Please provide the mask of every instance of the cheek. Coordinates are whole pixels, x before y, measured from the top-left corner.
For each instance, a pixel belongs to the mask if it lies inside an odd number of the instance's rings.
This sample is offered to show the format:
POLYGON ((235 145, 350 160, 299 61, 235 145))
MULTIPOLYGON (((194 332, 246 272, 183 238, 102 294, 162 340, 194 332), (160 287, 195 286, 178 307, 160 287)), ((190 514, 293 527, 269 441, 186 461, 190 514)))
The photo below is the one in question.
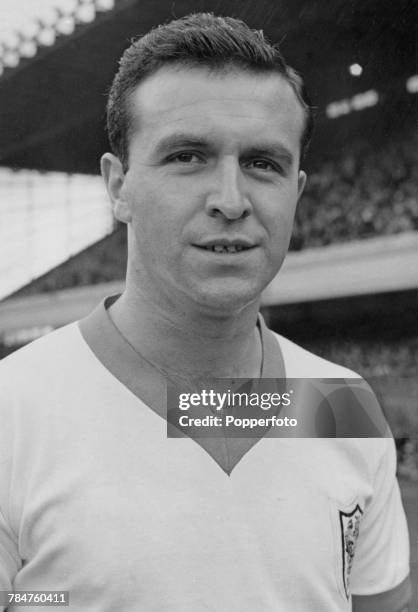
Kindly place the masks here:
POLYGON ((273 207, 269 209, 269 213, 264 222, 271 239, 277 241, 274 246, 279 247, 282 242, 288 237, 290 238, 293 226, 296 208, 296 199, 290 198, 283 198, 273 207))
POLYGON ((150 191, 143 190, 140 198, 135 198, 132 209, 132 229, 135 239, 135 250, 140 253, 143 260, 158 262, 168 257, 173 257, 183 223, 179 216, 178 207, 173 198, 167 197, 167 193, 160 193, 154 189, 150 191))

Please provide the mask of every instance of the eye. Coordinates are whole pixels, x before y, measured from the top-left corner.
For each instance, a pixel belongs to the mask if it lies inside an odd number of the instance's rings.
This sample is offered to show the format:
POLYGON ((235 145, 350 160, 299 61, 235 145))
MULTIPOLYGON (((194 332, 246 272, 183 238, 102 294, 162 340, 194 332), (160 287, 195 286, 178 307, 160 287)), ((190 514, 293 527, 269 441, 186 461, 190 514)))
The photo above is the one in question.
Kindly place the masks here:
POLYGON ((174 155, 170 156, 169 161, 174 162, 185 164, 197 164, 203 161, 200 156, 193 152, 181 152, 174 155))
POLYGON ((257 170, 278 172, 279 168, 276 164, 271 161, 264 159, 252 159, 254 160, 250 160, 247 164, 248 167, 251 167, 257 170))

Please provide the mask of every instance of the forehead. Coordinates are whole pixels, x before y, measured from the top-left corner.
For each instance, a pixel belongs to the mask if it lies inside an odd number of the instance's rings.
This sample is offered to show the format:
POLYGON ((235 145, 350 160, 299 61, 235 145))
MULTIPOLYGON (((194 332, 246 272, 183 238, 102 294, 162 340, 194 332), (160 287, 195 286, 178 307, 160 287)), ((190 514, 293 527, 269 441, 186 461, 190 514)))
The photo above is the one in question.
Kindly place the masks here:
POLYGON ((254 137, 277 138, 296 151, 299 147, 305 120, 304 111, 291 86, 281 75, 275 73, 261 74, 236 69, 232 70, 212 71, 202 67, 187 68, 183 66, 162 68, 142 82, 132 93, 130 101, 131 131, 133 139, 140 139, 150 145, 169 135, 171 131, 187 130, 221 139, 239 143, 254 137))

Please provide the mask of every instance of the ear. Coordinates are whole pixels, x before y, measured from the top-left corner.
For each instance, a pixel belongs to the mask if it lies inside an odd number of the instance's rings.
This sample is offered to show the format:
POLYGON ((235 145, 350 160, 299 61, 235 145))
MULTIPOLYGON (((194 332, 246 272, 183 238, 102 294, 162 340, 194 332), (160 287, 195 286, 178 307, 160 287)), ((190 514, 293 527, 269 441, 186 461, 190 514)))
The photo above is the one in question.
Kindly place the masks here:
POLYGON ((101 159, 101 171, 112 206, 113 213, 116 219, 124 223, 129 223, 132 218, 129 202, 125 198, 125 175, 120 160, 114 155, 110 153, 105 153, 101 159))
POLYGON ((306 184, 307 176, 305 172, 301 170, 299 171, 298 180, 298 203, 300 199, 304 190, 306 184))

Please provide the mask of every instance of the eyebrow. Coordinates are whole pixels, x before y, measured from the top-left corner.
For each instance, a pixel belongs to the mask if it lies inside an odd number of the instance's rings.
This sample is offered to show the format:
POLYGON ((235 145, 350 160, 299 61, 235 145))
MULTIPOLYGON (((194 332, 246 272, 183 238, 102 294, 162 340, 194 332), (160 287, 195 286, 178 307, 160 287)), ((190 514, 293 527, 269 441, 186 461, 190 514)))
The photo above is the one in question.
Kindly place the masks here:
POLYGON ((183 132, 179 133, 175 133, 161 139, 157 144, 154 152, 157 156, 168 152, 173 149, 187 147, 210 148, 210 143, 205 138, 183 132))
MULTIPOLYGON (((183 132, 175 133, 163 138, 157 143, 154 154, 158 156, 166 153, 173 149, 187 147, 194 147, 204 149, 213 149, 214 145, 205 137, 183 132)), ((266 156, 275 159, 279 159, 290 167, 294 161, 294 157, 287 147, 281 143, 271 142, 259 142, 254 143, 243 151, 244 157, 266 156)))

